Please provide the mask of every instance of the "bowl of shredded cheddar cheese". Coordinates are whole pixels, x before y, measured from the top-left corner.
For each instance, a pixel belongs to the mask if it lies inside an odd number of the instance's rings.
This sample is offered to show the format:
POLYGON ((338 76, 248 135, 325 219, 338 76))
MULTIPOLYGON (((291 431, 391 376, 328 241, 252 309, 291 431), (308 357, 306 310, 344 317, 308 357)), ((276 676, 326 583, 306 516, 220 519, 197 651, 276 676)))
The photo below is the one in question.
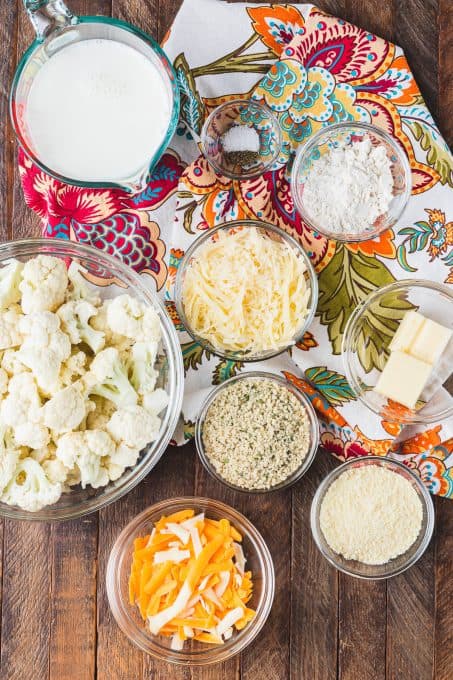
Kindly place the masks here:
POLYGON ((312 322, 317 303, 318 289, 316 276, 308 256, 296 240, 277 227, 263 222, 245 220, 225 224, 207 231, 197 238, 185 254, 179 266, 176 278, 175 295, 179 316, 189 334, 211 352, 224 358, 240 361, 258 361, 280 354, 298 341, 312 322))

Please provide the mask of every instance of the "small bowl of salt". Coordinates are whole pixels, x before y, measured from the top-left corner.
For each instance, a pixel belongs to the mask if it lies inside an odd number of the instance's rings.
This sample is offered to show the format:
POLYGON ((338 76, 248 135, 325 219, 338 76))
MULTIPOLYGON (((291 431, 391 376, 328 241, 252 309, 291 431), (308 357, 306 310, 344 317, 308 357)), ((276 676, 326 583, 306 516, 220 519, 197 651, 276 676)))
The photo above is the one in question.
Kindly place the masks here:
POLYGON ((212 111, 205 123, 201 135, 202 152, 216 172, 233 179, 249 179, 265 173, 275 163, 281 148, 281 132, 278 120, 267 106, 254 100, 234 100, 222 104, 212 111))
POLYGON ((399 143, 383 130, 369 124, 345 122, 329 126, 318 131, 297 153, 292 171, 291 188, 296 208, 304 221, 312 230, 337 241, 361 241, 374 238, 382 232, 393 227, 402 215, 411 194, 411 172, 408 158, 399 143))

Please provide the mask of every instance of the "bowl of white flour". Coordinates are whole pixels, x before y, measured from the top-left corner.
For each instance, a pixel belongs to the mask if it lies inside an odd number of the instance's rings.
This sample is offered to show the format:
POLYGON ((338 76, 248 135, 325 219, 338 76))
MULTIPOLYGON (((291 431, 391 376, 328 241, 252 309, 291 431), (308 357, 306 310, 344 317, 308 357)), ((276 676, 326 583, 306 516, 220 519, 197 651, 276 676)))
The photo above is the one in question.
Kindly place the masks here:
POLYGON ((299 150, 294 163, 291 182, 292 193, 296 208, 307 225, 313 230, 337 241, 360 241, 373 238, 383 231, 393 227, 403 213, 411 193, 411 173, 408 159, 402 147, 386 132, 374 126, 362 123, 340 123, 320 130, 299 150))

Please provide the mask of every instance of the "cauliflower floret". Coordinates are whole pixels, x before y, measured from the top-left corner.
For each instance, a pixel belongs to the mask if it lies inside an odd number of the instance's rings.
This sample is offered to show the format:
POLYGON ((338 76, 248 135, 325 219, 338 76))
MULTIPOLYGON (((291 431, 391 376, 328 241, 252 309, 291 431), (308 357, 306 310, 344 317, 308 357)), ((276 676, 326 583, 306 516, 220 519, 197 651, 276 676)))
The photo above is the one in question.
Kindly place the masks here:
POLYGON ((115 481, 121 477, 127 467, 133 467, 137 462, 140 453, 140 449, 130 447, 122 443, 117 446, 115 451, 105 464, 111 481, 115 481))
POLYGON ((9 376, 13 376, 22 372, 28 372, 28 368, 21 362, 18 355, 18 351, 7 349, 3 354, 1 365, 2 369, 4 369, 9 376))
POLYGON ((11 259, 9 262, 0 268, 0 311, 19 301, 21 297, 19 286, 21 279, 24 265, 16 259, 11 259))
POLYGON ((14 431, 14 435, 17 445, 29 447, 33 449, 40 449, 47 446, 50 440, 50 435, 46 426, 40 423, 25 422, 15 427, 14 431))
POLYGON ((59 483, 64 484, 67 479, 69 470, 66 467, 59 459, 55 458, 49 458, 42 463, 42 466, 45 473, 50 482, 54 484, 59 483))
POLYGON ((118 408, 129 405, 137 404, 138 396, 129 381, 126 369, 121 361, 119 353, 116 348, 108 348, 101 351, 93 360, 90 367, 90 372, 85 375, 84 379, 89 393, 103 397, 113 402, 118 408))
POLYGON ((69 469, 77 468, 80 473, 80 483, 84 489, 89 483, 94 489, 109 484, 109 476, 102 460, 109 457, 115 452, 115 444, 107 433, 101 430, 90 430, 82 432, 69 432, 60 438, 57 446, 56 457, 69 469))
POLYGON ((76 383, 73 385, 69 386, 58 392, 43 406, 42 411, 44 424, 50 429, 58 434, 68 432, 77 428, 86 416, 87 409, 85 400, 82 394, 82 386, 76 383))
POLYGON ((131 383, 139 394, 143 393, 153 391, 159 373, 154 368, 158 350, 158 342, 151 341, 147 343, 143 342, 137 342, 133 345, 131 355, 131 383))
POLYGON ((2 350, 17 347, 22 343, 23 338, 19 328, 19 323, 23 316, 20 312, 20 307, 15 306, 5 311, 2 311, 0 315, 0 350, 2 350))
POLYGON ((118 296, 111 300, 107 308, 107 323, 113 332, 133 339, 134 341, 159 342, 161 338, 161 329, 159 317, 156 311, 152 308, 144 305, 139 301, 128 294, 118 296))
POLYGON ((52 394, 59 389, 59 376, 61 365, 71 354, 71 345, 69 337, 59 329, 60 321, 56 314, 47 311, 29 314, 21 320, 19 327, 25 338, 17 354, 19 360, 29 368, 33 373, 41 390, 47 394, 52 394))
POLYGON ((95 354, 102 350, 105 345, 105 337, 103 332, 92 328, 89 323, 90 318, 96 315, 97 311, 96 307, 87 301, 81 300, 73 300, 66 303, 59 308, 57 313, 62 323, 62 328, 69 336, 72 344, 77 344, 84 342, 88 345, 95 354))
POLYGON ((91 326, 96 330, 101 331, 104 333, 106 344, 114 347, 121 351, 130 349, 133 343, 133 339, 127 337, 113 332, 108 324, 107 317, 107 310, 111 300, 105 300, 100 308, 98 308, 97 313, 91 320, 91 326))
POLYGON ((94 429, 99 429, 104 430, 112 415, 116 410, 115 404, 109 400, 93 394, 92 402, 94 405, 94 409, 88 414, 86 423, 87 429, 93 430, 94 429))
POLYGON ((56 503, 59 499, 62 492, 62 485, 59 483, 51 483, 40 464, 34 458, 29 457, 18 461, 13 477, 4 490, 2 496, 2 500, 6 503, 12 505, 16 505, 25 510, 30 512, 34 512, 38 511, 44 507, 56 503))
POLYGON ((101 305, 101 298, 93 289, 89 287, 82 274, 82 269, 79 263, 73 260, 68 270, 69 287, 66 296, 67 300, 85 300, 96 306, 101 305))
POLYGON ((81 350, 70 356, 62 365, 60 371, 60 381, 64 386, 68 386, 77 380, 86 373, 87 369, 86 367, 87 359, 87 355, 81 350))
POLYGON ((120 409, 113 414, 108 423, 106 429, 112 437, 118 444, 123 443, 129 447, 141 450, 148 444, 158 438, 160 426, 160 420, 155 414, 147 412, 143 407, 135 405, 120 409))
POLYGON ((0 368, 0 396, 6 393, 8 389, 8 385, 9 377, 7 372, 2 368, 0 368))
POLYGON ((169 397, 165 390, 159 388, 154 391, 149 393, 144 393, 142 400, 142 406, 148 411, 156 415, 162 412, 167 406, 169 401, 169 397))
POLYGON ((40 255, 26 262, 22 271, 22 282, 18 285, 22 295, 21 303, 24 314, 43 311, 55 311, 64 301, 66 291, 68 284, 68 276, 64 261, 58 258, 44 255, 40 255))
POLYGON ((6 426, 0 424, 0 495, 13 477, 19 459, 20 451, 15 448, 10 440, 12 439, 11 433, 6 426))

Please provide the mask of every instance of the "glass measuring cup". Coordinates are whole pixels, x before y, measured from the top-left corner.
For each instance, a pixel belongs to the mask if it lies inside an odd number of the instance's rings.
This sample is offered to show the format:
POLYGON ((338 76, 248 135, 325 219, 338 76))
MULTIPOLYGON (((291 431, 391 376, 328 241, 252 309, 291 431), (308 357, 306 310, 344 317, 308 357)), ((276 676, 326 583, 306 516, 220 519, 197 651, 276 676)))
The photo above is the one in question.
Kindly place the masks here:
MULTIPOLYGON (((164 152, 175 131, 179 115, 179 92, 175 73, 169 60, 158 44, 149 36, 138 28, 120 20, 108 17, 94 16, 76 17, 62 0, 24 0, 25 7, 36 32, 36 39, 24 54, 15 74, 10 95, 10 113, 13 126, 19 142, 29 158, 46 173, 65 183, 87 188, 117 188, 131 193, 142 190, 146 185, 148 176, 164 152), (96 39, 111 40, 133 48, 144 56, 154 65, 161 77, 169 96, 171 113, 166 133, 157 150, 151 153, 145 164, 133 174, 114 181, 83 181, 66 176, 45 164, 39 157, 28 134, 25 114, 28 96, 34 81, 42 66, 59 51, 73 43, 96 39)), ((68 126, 68 136, 72 132, 68 126)))

